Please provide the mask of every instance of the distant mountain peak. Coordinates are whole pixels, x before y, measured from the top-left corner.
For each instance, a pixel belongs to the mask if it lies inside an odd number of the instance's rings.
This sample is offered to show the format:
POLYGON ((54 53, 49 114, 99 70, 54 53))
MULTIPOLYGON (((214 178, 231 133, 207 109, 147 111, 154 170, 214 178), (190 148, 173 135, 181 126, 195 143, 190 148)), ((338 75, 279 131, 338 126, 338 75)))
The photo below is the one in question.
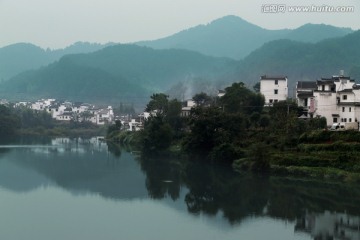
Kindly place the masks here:
POLYGON ((213 23, 235 23, 239 24, 240 23, 244 23, 252 25, 256 25, 254 24, 253 24, 238 16, 234 15, 228 15, 214 20, 213 21, 212 20, 210 24, 213 23))
POLYGON ((341 37, 352 32, 350 28, 340 28, 329 25, 321 24, 307 24, 295 29, 291 29, 269 30, 253 24, 238 16, 233 15, 229 15, 217 19, 205 25, 200 25, 181 31, 170 36, 155 40, 149 41, 142 41, 135 44, 143 46, 148 46, 157 49, 167 49, 171 48, 186 49, 199 52, 206 55, 220 57, 227 57, 239 60, 242 59, 267 42, 279 39, 288 39, 301 42, 307 42, 314 43, 325 39, 341 37))

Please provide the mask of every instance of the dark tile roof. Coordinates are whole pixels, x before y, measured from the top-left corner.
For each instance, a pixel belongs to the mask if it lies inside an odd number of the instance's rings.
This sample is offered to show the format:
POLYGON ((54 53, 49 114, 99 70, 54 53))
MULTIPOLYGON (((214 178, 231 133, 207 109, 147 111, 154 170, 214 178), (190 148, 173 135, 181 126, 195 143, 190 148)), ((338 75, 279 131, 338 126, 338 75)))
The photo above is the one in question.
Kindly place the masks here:
POLYGON ((347 93, 354 91, 353 90, 353 89, 344 89, 340 91, 337 92, 340 93, 344 93, 342 92, 347 93))
POLYGON ((297 84, 297 89, 317 89, 317 82, 313 81, 298 81, 297 84))
POLYGON ((335 80, 331 79, 325 79, 321 78, 323 79, 319 80, 316 81, 318 85, 321 84, 334 84, 335 80))
POLYGON ((281 76, 274 76, 264 75, 259 79, 264 80, 286 80, 287 78, 287 76, 279 75, 281 76))
POLYGON ((333 76, 330 78, 323 78, 322 76, 321 80, 328 81, 330 80, 338 82, 339 81, 343 79, 346 80, 350 80, 352 82, 356 80, 349 78, 351 77, 339 76, 333 76))
POLYGON ((353 105, 357 106, 360 106, 360 102, 341 102, 341 101, 337 104, 340 106, 355 106, 353 105))
POLYGON ((360 84, 354 84, 353 87, 353 89, 360 89, 360 84))
POLYGON ((302 98, 313 97, 313 93, 311 92, 298 92, 297 97, 302 98))

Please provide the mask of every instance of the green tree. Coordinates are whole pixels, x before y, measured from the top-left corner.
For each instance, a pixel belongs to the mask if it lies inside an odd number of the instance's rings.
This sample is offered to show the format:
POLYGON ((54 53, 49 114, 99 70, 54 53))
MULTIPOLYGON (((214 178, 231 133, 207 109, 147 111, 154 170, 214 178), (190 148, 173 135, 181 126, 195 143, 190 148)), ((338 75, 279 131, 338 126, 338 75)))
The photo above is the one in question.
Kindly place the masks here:
POLYGON ((174 132, 174 134, 178 137, 180 134, 181 136, 181 131, 184 125, 184 121, 182 117, 181 119, 181 111, 182 107, 181 102, 180 103, 177 99, 173 99, 168 102, 168 106, 167 108, 168 110, 165 117, 165 121, 170 125, 174 132))
POLYGON ((167 95, 161 93, 159 94, 153 94, 149 102, 146 107, 146 111, 155 111, 156 115, 152 115, 145 121, 144 130, 142 134, 143 138, 143 151, 150 153, 158 153, 165 150, 169 148, 173 140, 181 135, 181 130, 183 126, 183 122, 180 116, 181 114, 181 102, 175 99, 169 100, 167 95))
POLYGON ((117 134, 119 134, 121 130, 122 124, 120 120, 116 120, 115 123, 115 124, 110 125, 107 129, 107 131, 106 138, 110 138, 117 134))
POLYGON ((220 108, 213 106, 212 107, 202 108, 194 108, 190 115, 188 123, 190 131, 188 133, 184 141, 184 147, 189 153, 207 157, 211 160, 231 162, 238 158, 241 153, 236 146, 240 146, 242 141, 246 135, 245 126, 246 128, 246 118, 239 114, 232 114, 223 112, 220 108))
POLYGON ((168 95, 161 93, 157 93, 155 94, 154 94, 150 97, 151 99, 149 103, 147 105, 145 109, 145 111, 150 112, 155 111, 156 113, 156 115, 166 115, 168 108, 169 99, 168 101, 168 95))
POLYGON ((260 119, 259 120, 259 126, 264 129, 265 128, 269 126, 270 125, 270 121, 271 121, 269 116, 267 115, 261 115, 260 119))
POLYGON ((250 114, 254 112, 261 112, 263 108, 265 102, 264 98, 261 94, 253 92, 246 88, 244 83, 240 82, 241 83, 233 83, 232 86, 225 88, 225 95, 220 99, 220 103, 224 108, 225 111, 231 113, 239 113, 250 114))
POLYGON ((260 82, 256 82, 258 83, 254 84, 253 89, 256 93, 260 93, 260 82))
POLYGON ((204 106, 210 105, 212 102, 212 98, 205 93, 204 92, 200 92, 202 93, 199 93, 193 96, 193 100, 196 104, 196 105, 201 107, 204 106))
POLYGON ((24 128, 30 128, 41 127, 50 128, 54 126, 54 119, 52 118, 50 113, 46 111, 42 111, 34 110, 24 107, 18 107, 13 110, 15 115, 16 114, 19 118, 21 123, 21 127, 24 128))
POLYGON ((17 129, 21 126, 19 117, 14 114, 11 110, 11 109, 3 105, 0 105, 0 136, 7 136, 15 134, 17 129))
POLYGON ((291 147, 297 144, 297 140, 301 133, 305 131, 304 124, 301 123, 302 119, 297 118, 302 114, 303 110, 302 108, 297 106, 297 104, 293 101, 287 100, 289 101, 281 101, 275 104, 270 108, 269 113, 271 120, 271 130, 272 134, 276 136, 277 141, 280 143, 280 147, 282 148, 286 146, 290 146, 291 147))
POLYGON ((250 146, 248 151, 247 153, 248 157, 252 162, 251 166, 251 170, 257 172, 268 172, 270 168, 269 153, 269 149, 267 145, 263 143, 259 142, 261 143, 256 143, 250 146))
POLYGON ((168 149, 172 143, 173 137, 173 131, 169 123, 168 123, 160 116, 154 116, 150 118, 145 123, 145 127, 142 135, 143 137, 143 152, 149 154, 156 154, 168 149))
POLYGON ((81 119, 84 121, 89 121, 93 116, 94 118, 94 114, 92 112, 88 111, 83 111, 85 112, 81 112, 80 115, 81 119))

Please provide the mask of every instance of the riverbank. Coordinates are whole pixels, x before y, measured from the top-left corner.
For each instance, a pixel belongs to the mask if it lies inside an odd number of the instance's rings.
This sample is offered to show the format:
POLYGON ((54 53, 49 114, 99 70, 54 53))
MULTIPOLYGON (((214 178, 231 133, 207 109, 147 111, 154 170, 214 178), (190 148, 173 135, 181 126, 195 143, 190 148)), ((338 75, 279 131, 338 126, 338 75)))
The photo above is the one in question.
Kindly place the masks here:
MULTIPOLYGON (((360 132, 354 131, 329 131, 320 130, 303 133, 300 137, 295 147, 286 149, 269 148, 266 154, 266 162, 268 163, 268 169, 265 169, 271 174, 281 176, 307 177, 311 178, 328 179, 349 182, 360 182, 360 156, 358 153, 360 150, 360 132)), ((252 169, 255 161, 265 161, 264 159, 255 159, 259 156, 255 156, 255 158, 244 158, 234 161, 233 166, 237 171, 252 169)))
MULTIPOLYGON (((291 148, 280 148, 275 144, 273 145, 265 143, 255 143, 246 148, 242 148, 244 157, 236 160, 232 163, 232 167, 237 171, 245 171, 260 172, 276 176, 320 179, 347 182, 360 182, 360 155, 357 154, 360 150, 360 132, 352 131, 335 132, 331 131, 318 130, 304 133, 297 141, 297 144, 291 148)), ((136 146, 139 150, 141 147, 141 132, 120 132, 106 139, 120 144, 136 146)), ((192 158, 184 150, 182 145, 179 141, 172 144, 164 153, 171 156, 186 156, 192 158)))

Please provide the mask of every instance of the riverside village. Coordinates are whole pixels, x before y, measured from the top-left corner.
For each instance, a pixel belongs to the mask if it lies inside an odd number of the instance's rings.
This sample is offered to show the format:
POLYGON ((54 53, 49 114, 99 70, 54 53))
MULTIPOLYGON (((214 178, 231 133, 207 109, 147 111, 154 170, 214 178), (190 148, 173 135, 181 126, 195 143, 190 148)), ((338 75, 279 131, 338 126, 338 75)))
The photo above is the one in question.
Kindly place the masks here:
MULTIPOLYGON (((311 118, 322 117, 326 118, 328 127, 333 130, 359 129, 358 121, 360 120, 360 84, 356 84, 354 79, 344 75, 344 71, 341 70, 338 75, 327 77, 323 77, 314 81, 297 81, 294 92, 289 92, 288 79, 286 76, 276 76, 264 75, 260 77, 260 93, 265 97, 265 106, 270 107, 275 103, 290 99, 290 94, 299 107, 303 108, 304 112, 299 118, 305 120, 311 118)), ((97 125, 113 124, 117 119, 121 121, 124 130, 133 131, 137 131, 143 129, 144 121, 153 113, 143 112, 135 116, 131 114, 119 115, 115 115, 112 106, 100 107, 91 104, 79 102, 61 101, 54 99, 43 99, 33 102, 17 102, 13 105, 15 108, 22 107, 28 108, 37 111, 47 111, 55 120, 66 122, 72 121, 79 122, 90 122, 97 125)), ((192 98, 183 102, 181 117, 189 116, 192 108, 196 106, 196 102, 192 98)), ((225 94, 225 90, 219 90, 217 96, 221 97, 225 94)), ((7 100, 3 99, 0 103, 5 105, 9 104, 7 100)))

